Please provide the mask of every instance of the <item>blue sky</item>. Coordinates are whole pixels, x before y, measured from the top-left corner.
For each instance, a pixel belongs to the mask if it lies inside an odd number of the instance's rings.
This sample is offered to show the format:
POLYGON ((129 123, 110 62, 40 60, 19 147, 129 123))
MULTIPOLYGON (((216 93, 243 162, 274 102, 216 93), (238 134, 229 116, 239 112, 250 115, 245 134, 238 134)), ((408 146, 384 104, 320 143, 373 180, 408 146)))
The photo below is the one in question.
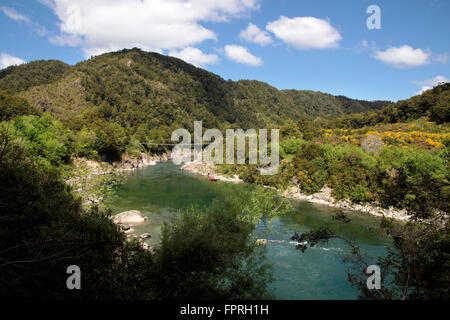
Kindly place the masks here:
POLYGON ((407 98, 440 82, 450 81, 450 18, 450 0, 387 1, 343 0, 165 0, 30 0, 26 1, 2 0, 0 7, 0 68, 37 59, 58 59, 72 65, 93 55, 124 48, 139 47, 145 50, 176 56, 228 79, 252 79, 264 81, 280 89, 308 89, 361 99, 374 100, 378 99, 395 100, 407 98), (368 29, 366 22, 371 15, 365 12, 370 5, 378 5, 381 13, 381 29, 368 29))

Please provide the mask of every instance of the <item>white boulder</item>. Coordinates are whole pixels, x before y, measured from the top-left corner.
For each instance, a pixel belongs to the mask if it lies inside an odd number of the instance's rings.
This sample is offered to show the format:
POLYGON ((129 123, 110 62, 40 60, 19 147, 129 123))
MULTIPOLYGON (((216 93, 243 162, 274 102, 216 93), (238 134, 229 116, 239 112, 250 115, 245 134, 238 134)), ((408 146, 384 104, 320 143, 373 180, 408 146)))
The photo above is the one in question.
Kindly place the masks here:
POLYGON ((117 224, 136 224, 141 223, 145 221, 145 217, 144 216, 140 211, 136 210, 129 210, 131 211, 126 211, 118 214, 113 217, 113 222, 117 224))

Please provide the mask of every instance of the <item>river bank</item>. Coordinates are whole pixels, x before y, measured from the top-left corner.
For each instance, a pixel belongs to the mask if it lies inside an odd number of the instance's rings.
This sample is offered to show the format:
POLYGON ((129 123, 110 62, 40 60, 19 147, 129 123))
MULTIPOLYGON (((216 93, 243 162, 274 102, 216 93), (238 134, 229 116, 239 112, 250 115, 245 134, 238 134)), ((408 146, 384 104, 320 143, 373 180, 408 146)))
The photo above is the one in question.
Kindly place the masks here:
MULTIPOLYGON (((293 185, 284 190, 273 188, 282 196, 292 199, 306 201, 312 203, 350 211, 358 211, 379 217, 385 217, 403 221, 407 221, 410 217, 406 212, 406 210, 396 210, 392 207, 387 209, 378 206, 374 204, 354 204, 348 199, 337 201, 332 197, 332 189, 326 186, 316 193, 309 195, 302 193, 299 186, 293 185)), ((196 162, 189 162, 181 167, 181 170, 206 176, 211 176, 218 180, 227 182, 240 183, 245 182, 236 175, 232 177, 225 177, 217 174, 216 166, 212 163, 196 162)))
POLYGON ((168 161, 171 157, 170 153, 164 153, 160 155, 149 155, 141 152, 138 156, 132 156, 126 155, 122 157, 121 161, 117 161, 110 163, 102 161, 91 160, 86 158, 74 157, 70 160, 73 166, 66 175, 65 180, 82 199, 82 203, 84 207, 88 207, 93 204, 97 204, 101 203, 108 192, 113 186, 119 184, 123 179, 123 173, 148 166, 156 165, 157 162, 168 161))
POLYGON ((243 183, 244 181, 237 176, 239 175, 235 175, 232 177, 227 177, 220 175, 218 175, 216 171, 216 167, 214 163, 208 163, 195 161, 193 162, 189 162, 185 164, 180 168, 181 170, 214 178, 216 180, 235 183, 243 183))
MULTIPOLYGON (((90 205, 102 202, 104 195, 98 190, 97 186, 110 178, 113 183, 120 184, 120 174, 148 166, 156 165, 156 163, 172 160, 184 157, 182 154, 173 155, 169 153, 164 153, 160 155, 148 155, 142 152, 139 157, 124 156, 122 160, 112 163, 100 162, 83 158, 73 158, 71 162, 75 165, 74 171, 75 175, 65 180, 69 185, 73 186, 74 190, 82 196, 83 200, 83 205, 87 207, 90 205)), ((275 189, 281 196, 292 199, 306 201, 312 203, 350 211, 358 211, 379 217, 385 217, 403 221, 410 220, 405 210, 396 210, 393 208, 382 208, 374 204, 354 204, 349 199, 337 201, 332 197, 332 189, 326 186, 316 193, 310 195, 302 193, 298 185, 292 185, 285 190, 275 189)), ((185 163, 180 169, 191 173, 214 178, 216 180, 234 183, 242 183, 245 182, 236 175, 229 177, 218 174, 216 164, 195 161, 185 163)))
MULTIPOLYGON (((251 239, 264 246, 267 256, 267 263, 273 265, 274 282, 269 287, 275 291, 277 299, 354 299, 357 295, 347 280, 346 267, 342 261, 342 255, 351 254, 351 248, 338 239, 331 240, 327 245, 318 245, 302 253, 296 249, 296 243, 290 239, 295 232, 302 233, 325 226, 337 231, 344 237, 353 239, 362 252, 371 257, 383 256, 388 242, 378 233, 379 220, 371 215, 357 212, 350 215, 351 220, 348 224, 332 218, 337 211, 330 207, 312 205, 305 201, 298 201, 293 211, 281 217, 274 218, 274 228, 262 223, 257 226, 251 239)), ((180 170, 180 166, 170 161, 128 172, 126 181, 118 187, 114 196, 104 201, 112 210, 113 216, 132 210, 138 210, 148 219, 137 224, 128 225, 135 230, 127 231, 126 236, 130 239, 140 240, 142 235, 151 235, 143 240, 150 248, 157 249, 162 240, 162 229, 166 223, 174 222, 180 217, 180 213, 193 207, 208 208, 215 201, 223 199, 224 194, 236 194, 253 190, 252 186, 244 183, 232 183, 210 182, 206 176, 199 176, 180 170)))

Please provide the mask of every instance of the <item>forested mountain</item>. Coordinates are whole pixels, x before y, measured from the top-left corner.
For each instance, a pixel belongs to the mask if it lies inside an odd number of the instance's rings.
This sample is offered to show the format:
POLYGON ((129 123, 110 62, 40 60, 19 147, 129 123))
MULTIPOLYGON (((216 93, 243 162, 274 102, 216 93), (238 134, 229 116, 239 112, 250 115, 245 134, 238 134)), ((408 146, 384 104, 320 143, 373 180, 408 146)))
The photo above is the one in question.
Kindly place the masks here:
POLYGON ((340 96, 337 97, 319 92, 292 90, 278 90, 263 82, 243 80, 235 82, 227 81, 216 75, 172 57, 133 49, 104 54, 72 66, 54 60, 33 62, 23 65, 6 68, 0 72, 0 90, 5 90, 25 98, 31 106, 43 111, 48 111, 69 124, 73 129, 79 129, 88 123, 94 122, 98 119, 115 122, 132 133, 139 131, 155 136, 166 136, 175 128, 182 127, 191 128, 194 120, 203 120, 205 127, 267 127, 284 123, 288 119, 295 120, 301 117, 331 119, 348 114, 378 109, 388 103, 382 101, 372 102, 355 100, 340 96))
POLYGON ((382 123, 392 123, 405 122, 418 119, 424 117, 431 121, 435 122, 439 124, 450 122, 450 83, 443 83, 419 95, 387 105, 380 110, 358 114, 349 115, 329 121, 330 127, 347 128, 361 128, 367 126, 373 126, 382 123))
POLYGON ((0 70, 0 90, 7 90, 12 93, 16 93, 38 85, 47 84, 61 79, 63 75, 71 69, 69 65, 57 60, 37 60, 29 63, 16 66, 11 66, 7 68, 0 70))

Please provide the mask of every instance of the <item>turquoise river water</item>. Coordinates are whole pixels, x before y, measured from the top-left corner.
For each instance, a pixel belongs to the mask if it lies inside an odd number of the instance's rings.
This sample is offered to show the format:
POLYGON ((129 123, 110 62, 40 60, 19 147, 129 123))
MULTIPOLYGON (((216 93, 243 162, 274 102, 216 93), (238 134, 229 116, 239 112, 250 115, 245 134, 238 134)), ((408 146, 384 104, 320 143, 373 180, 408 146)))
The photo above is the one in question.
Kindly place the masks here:
MULTIPOLYGON (((269 262, 273 264, 275 281, 270 285, 278 299, 356 299, 356 293, 347 280, 347 266, 343 261, 343 256, 350 253, 349 247, 340 239, 332 240, 326 245, 310 248, 304 253, 296 249, 294 243, 289 240, 294 232, 303 232, 323 226, 327 226, 357 243, 365 253, 374 257, 385 254, 387 241, 377 235, 369 226, 376 229, 379 224, 379 219, 363 213, 353 212, 347 214, 352 222, 346 223, 333 220, 331 216, 339 210, 325 206, 320 206, 301 201, 294 201, 295 210, 293 214, 276 219, 274 228, 269 230, 262 225, 257 228, 257 237, 269 240, 267 247, 267 255, 269 262)), ((151 238, 146 241, 150 246, 158 242, 162 224, 179 211, 193 204, 205 206, 231 188, 253 188, 247 184, 234 184, 223 182, 211 182, 206 178, 181 171, 177 165, 167 162, 128 172, 126 182, 119 187, 117 194, 109 203, 114 213, 130 210, 139 210, 149 218, 145 223, 134 228, 136 234, 147 232, 151 234, 151 238)))

